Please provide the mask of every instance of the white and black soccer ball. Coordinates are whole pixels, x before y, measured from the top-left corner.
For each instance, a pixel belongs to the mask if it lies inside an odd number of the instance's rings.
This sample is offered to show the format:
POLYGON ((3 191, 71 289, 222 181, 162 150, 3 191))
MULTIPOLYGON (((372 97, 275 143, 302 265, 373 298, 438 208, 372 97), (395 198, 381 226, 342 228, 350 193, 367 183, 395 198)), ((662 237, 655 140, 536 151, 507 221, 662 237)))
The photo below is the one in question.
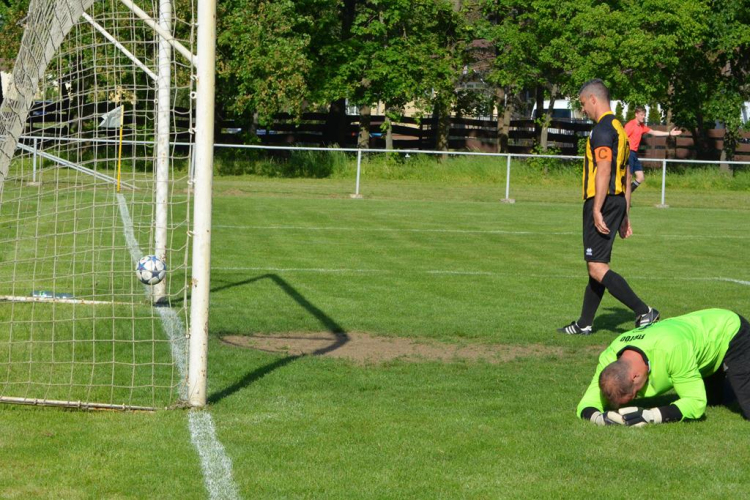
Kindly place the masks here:
POLYGON ((162 281, 166 275, 167 268, 163 260, 154 255, 148 255, 141 258, 138 263, 136 269, 136 274, 138 278, 143 284, 150 285, 155 285, 162 281))

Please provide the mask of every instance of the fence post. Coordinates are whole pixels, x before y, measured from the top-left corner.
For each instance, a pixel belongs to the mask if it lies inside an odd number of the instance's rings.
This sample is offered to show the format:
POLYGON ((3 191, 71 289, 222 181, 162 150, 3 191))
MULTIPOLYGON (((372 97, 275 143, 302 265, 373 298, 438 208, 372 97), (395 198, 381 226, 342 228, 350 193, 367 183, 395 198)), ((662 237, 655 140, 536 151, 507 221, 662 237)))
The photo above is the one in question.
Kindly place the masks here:
POLYGON ((34 152, 33 155, 33 161, 32 182, 36 183, 37 161, 38 142, 37 138, 34 138, 33 143, 34 152))
POLYGON ((33 137, 33 148, 32 171, 32 177, 31 181, 27 183, 30 186, 40 186, 42 182, 37 181, 38 159, 38 139, 33 137))
POLYGON ((657 208, 669 208, 669 205, 665 204, 665 191, 666 175, 667 161, 665 157, 662 163, 662 180, 661 199, 661 203, 656 205, 657 208))
POLYGON ((360 185, 361 167, 362 151, 358 149, 357 154, 357 163, 356 178, 355 193, 350 195, 351 198, 356 199, 360 199, 363 197, 360 193, 360 185))
POLYGON ((505 197, 500 202, 512 204, 515 203, 515 200, 509 197, 510 183, 511 159, 511 155, 507 153, 507 158, 506 181, 506 188, 505 197))

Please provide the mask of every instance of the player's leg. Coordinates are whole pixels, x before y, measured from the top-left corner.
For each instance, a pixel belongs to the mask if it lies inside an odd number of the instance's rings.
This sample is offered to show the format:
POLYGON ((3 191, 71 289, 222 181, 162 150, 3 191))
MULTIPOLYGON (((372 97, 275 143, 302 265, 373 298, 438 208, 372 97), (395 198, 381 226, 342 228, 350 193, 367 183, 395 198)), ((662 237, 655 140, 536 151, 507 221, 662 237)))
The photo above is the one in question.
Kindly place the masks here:
POLYGON ((704 386, 706 391, 707 405, 710 406, 726 405, 735 399, 723 368, 721 368, 713 374, 703 378, 704 386))
POLYGON ((629 166, 633 179, 631 182, 631 193, 635 191, 644 180, 644 175, 643 168, 642 164, 638 158, 636 152, 630 150, 629 162, 629 166))
POLYGON ((626 212, 626 202, 623 196, 608 196, 602 208, 602 213, 605 223, 610 230, 610 234, 606 235, 597 232, 598 238, 594 244, 592 257, 588 259, 589 274, 603 285, 612 296, 631 309, 636 315, 636 327, 647 325, 659 319, 659 313, 644 303, 635 293, 623 277, 609 268, 608 263, 611 259, 612 248, 617 230, 621 225, 626 212))
POLYGON ((585 289, 583 303, 580 317, 575 323, 581 326, 590 328, 593 324, 593 321, 606 289, 605 286, 589 275, 588 283, 585 289))
POLYGON ((724 364, 726 369, 726 376, 735 395, 741 411, 744 418, 750 420, 750 325, 746 319, 740 316, 740 328, 730 343, 724 360, 724 364))
MULTIPOLYGON (((573 321, 569 324, 563 327, 557 329, 558 332, 571 335, 588 335, 592 333, 592 329, 593 319, 600 303, 605 290, 603 285, 589 276, 589 280, 584 292, 583 302, 581 315, 577 321, 573 321)), ((594 201, 592 197, 591 199, 584 201, 582 222, 583 226, 583 238, 584 260, 593 252, 593 246, 592 239, 597 232, 593 222, 593 205, 594 201)))

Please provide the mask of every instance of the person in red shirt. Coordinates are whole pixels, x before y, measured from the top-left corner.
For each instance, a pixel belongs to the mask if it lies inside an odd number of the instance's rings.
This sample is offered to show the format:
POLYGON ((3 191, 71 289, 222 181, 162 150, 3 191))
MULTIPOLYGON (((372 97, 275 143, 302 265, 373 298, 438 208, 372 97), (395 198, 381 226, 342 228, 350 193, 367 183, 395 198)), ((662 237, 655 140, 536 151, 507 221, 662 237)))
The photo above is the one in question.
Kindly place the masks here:
POLYGON ((646 111, 644 107, 640 106, 635 108, 635 118, 624 125, 624 129, 628 137, 630 147, 629 160, 629 166, 633 179, 631 183, 631 194, 644 180, 643 167, 637 155, 638 150, 643 135, 648 134, 656 136, 674 136, 679 135, 683 132, 678 128, 674 128, 668 132, 653 130, 645 124, 646 111))

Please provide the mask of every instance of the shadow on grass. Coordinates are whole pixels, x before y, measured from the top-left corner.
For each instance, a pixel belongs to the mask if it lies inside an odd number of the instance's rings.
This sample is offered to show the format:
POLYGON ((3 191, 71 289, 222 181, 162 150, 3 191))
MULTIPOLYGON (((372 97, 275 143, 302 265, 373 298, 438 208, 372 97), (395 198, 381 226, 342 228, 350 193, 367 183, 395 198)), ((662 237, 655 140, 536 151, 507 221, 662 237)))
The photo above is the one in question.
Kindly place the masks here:
POLYGON ((596 315, 594 322, 596 330, 609 330, 619 335, 620 334, 635 328, 634 324, 635 316, 631 310, 618 307, 607 307, 604 312, 596 315), (624 323, 628 323, 633 325, 632 327, 628 326, 625 328, 618 326, 624 323))
MULTIPOLYGON (((263 280, 271 280, 285 293, 321 323, 328 332, 334 334, 335 339, 331 344, 321 348, 308 355, 313 356, 325 354, 334 351, 350 341, 350 337, 341 325, 312 303, 285 280, 275 274, 266 274, 260 276, 212 288, 210 292, 217 292, 229 289, 253 284, 263 280)), ((281 368, 305 355, 298 356, 288 356, 256 369, 248 373, 232 385, 210 395, 207 399, 209 404, 215 403, 246 387, 277 369, 281 368)))

